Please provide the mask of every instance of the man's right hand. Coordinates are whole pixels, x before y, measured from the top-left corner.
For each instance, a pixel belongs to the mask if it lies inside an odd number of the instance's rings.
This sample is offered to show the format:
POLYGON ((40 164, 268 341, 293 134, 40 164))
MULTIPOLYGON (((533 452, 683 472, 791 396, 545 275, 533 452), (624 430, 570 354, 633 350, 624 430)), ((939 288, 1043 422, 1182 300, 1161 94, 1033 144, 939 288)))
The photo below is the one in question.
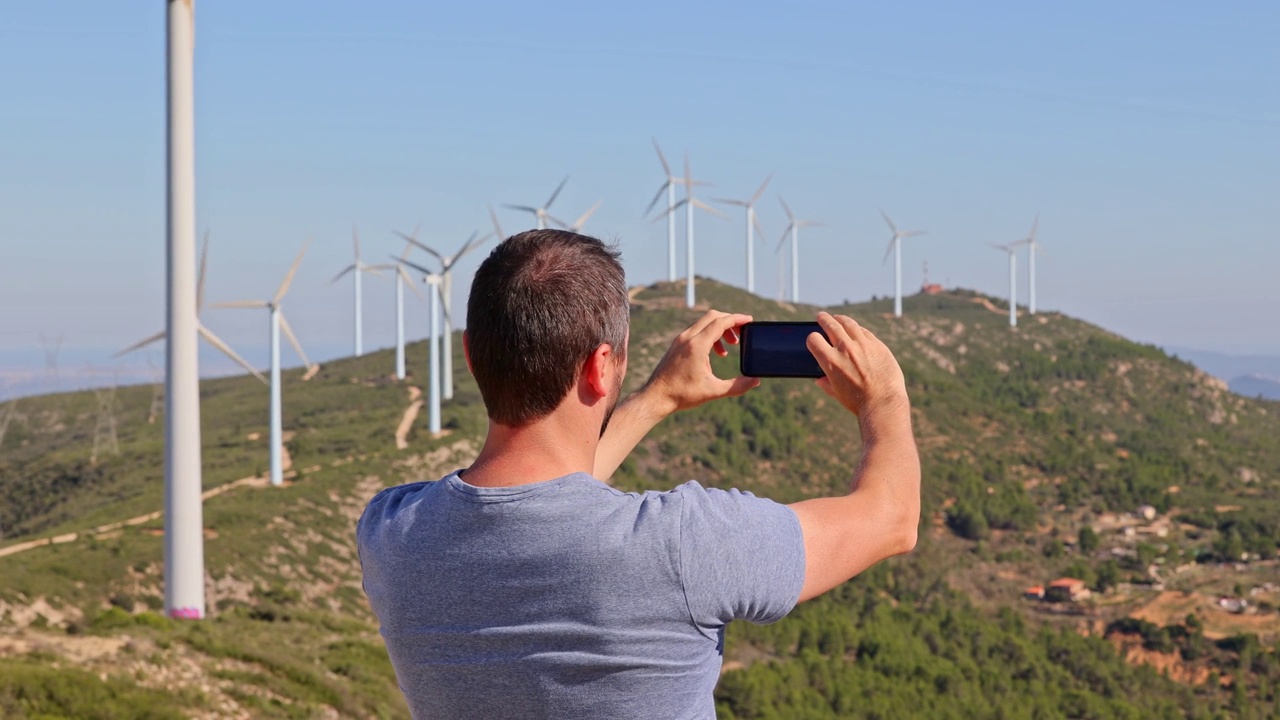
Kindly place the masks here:
POLYGON ((822 311, 817 318, 826 335, 811 333, 807 339, 807 347, 817 360, 826 376, 817 380, 819 387, 859 418, 884 408, 900 407, 907 404, 907 395, 903 373, 892 353, 885 344, 851 318, 843 315, 834 316, 822 311))

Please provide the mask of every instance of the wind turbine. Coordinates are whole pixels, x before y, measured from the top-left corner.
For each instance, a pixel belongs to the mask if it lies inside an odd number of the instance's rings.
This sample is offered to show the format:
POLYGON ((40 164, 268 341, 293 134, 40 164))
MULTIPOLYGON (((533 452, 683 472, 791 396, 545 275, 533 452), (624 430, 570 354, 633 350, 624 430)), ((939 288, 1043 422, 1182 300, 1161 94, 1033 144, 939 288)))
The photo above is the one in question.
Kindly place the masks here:
POLYGON ((270 461, 270 484, 278 487, 283 484, 282 447, 282 413, 280 365, 280 333, 283 332, 306 367, 310 370, 314 367, 307 358, 282 311, 281 303, 294 277, 307 248, 305 244, 295 259, 273 297, 268 300, 250 300, 220 303, 215 307, 234 308, 267 308, 269 313, 270 361, 269 451, 270 461))
POLYGON ((881 208, 880 213, 889 227, 892 234, 882 264, 888 260, 890 253, 894 254, 895 264, 895 290, 894 311, 895 317, 902 317, 902 290, 901 267, 901 239, 928 234, 925 230, 907 231, 900 231, 885 211, 881 208))
MULTIPOLYGON (((686 296, 686 305, 690 308, 696 307, 695 281, 694 208, 700 209, 722 218, 725 216, 714 208, 693 197, 693 187, 697 185, 705 185, 709 183, 693 180, 691 173, 689 158, 686 151, 684 158, 684 177, 680 182, 685 188, 685 197, 667 210, 666 215, 671 216, 677 208, 684 207, 686 211, 686 269, 687 273, 686 296)), ((654 220, 661 219, 661 215, 654 220)))
MULTIPOLYGON (((444 329, 443 338, 443 369, 442 400, 451 400, 453 396, 452 337, 453 330, 451 289, 453 268, 461 258, 488 240, 493 235, 487 234, 481 237, 476 230, 461 247, 452 255, 444 255, 413 237, 396 233, 410 244, 419 248, 436 258, 441 263, 440 280, 440 291, 443 308, 444 329)), ((428 275, 437 274, 427 271, 423 272, 428 275)), ((420 266, 409 265, 421 270, 420 266)), ((403 257, 400 262, 406 262, 403 257)), ((594 211, 594 207, 587 215, 594 211)))
POLYGON ((428 341, 429 350, 428 403, 428 419, 429 431, 434 437, 441 432, 441 377, 439 356, 440 348, 438 337, 440 326, 440 303, 442 279, 441 275, 408 260, 403 260, 404 264, 423 273, 425 282, 432 287, 429 291, 429 312, 430 316, 428 341))
POLYGON ((565 176, 547 201, 540 207, 536 207, 524 205, 504 204, 504 207, 531 213, 536 217, 538 229, 545 229, 547 221, 550 220, 564 228, 565 223, 555 218, 548 213, 548 209, 554 202, 567 182, 569 176, 565 176))
POLYGON ((778 198, 788 219, 789 223, 785 229, 778 245, 778 251, 780 251, 789 233, 791 240, 790 266, 791 274, 791 303, 799 303, 798 260, 799 256, 798 245, 798 230, 802 227, 819 227, 824 224, 819 222, 797 219, 779 193, 778 198))
MULTIPOLYGON (((675 186, 686 182, 686 178, 677 177, 673 175, 670 167, 655 138, 651 138, 664 172, 664 182, 658 190, 653 199, 644 212, 646 216, 652 211, 654 207, 665 192, 667 199, 667 209, 664 214, 667 219, 668 263, 668 282, 676 282, 676 263, 675 210, 678 206, 675 199, 675 186)), ((700 181, 694 184, 703 185, 708 184, 700 181)))
MULTIPOLYGON (((406 282, 411 290, 426 303, 426 298, 411 280, 404 269, 403 264, 414 245, 407 241, 405 247, 400 256, 392 256, 394 263, 374 266, 378 270, 392 270, 395 274, 396 336, 395 361, 395 377, 399 380, 405 379, 406 375, 405 361, 404 300, 403 290, 406 282)), ((419 229, 415 228, 414 237, 418 234, 419 229)))
POLYGON ((361 282, 363 273, 379 274, 375 267, 363 263, 361 259, 360 243, 357 228, 353 226, 354 262, 340 272, 331 280, 330 284, 335 283, 349 273, 353 274, 354 286, 354 356, 359 357, 363 355, 362 334, 362 295, 361 282))
MULTIPOLYGON (((194 333, 259 379, 265 383, 266 378, 228 345, 204 326, 199 317, 204 304, 204 292, 206 276, 209 239, 209 234, 206 230, 199 262, 194 307, 196 319, 194 333)), ((118 358, 164 339, 168 336, 167 331, 160 331, 114 354, 113 359, 118 358)), ((168 399, 166 390, 166 404, 168 399)))
POLYGON ((746 289, 750 292, 754 292, 754 253, 753 230, 758 231, 763 240, 764 233, 759 224, 755 211, 755 204, 762 195, 772 178, 771 173, 754 194, 747 200, 742 200, 722 198, 713 198, 716 202, 744 207, 746 214, 746 289))
POLYGON ((993 243, 988 243, 988 245, 998 250, 1005 251, 1008 255, 1009 269, 1009 323, 1011 327, 1016 327, 1017 323, 1016 304, 1016 251, 1020 244, 1017 242, 1005 245, 993 243))
POLYGON ((1015 244, 1027 245, 1029 254, 1029 315, 1035 315, 1036 311, 1036 256, 1040 249, 1040 245, 1036 238, 1038 227, 1039 212, 1037 212, 1030 232, 1027 237, 1015 244))

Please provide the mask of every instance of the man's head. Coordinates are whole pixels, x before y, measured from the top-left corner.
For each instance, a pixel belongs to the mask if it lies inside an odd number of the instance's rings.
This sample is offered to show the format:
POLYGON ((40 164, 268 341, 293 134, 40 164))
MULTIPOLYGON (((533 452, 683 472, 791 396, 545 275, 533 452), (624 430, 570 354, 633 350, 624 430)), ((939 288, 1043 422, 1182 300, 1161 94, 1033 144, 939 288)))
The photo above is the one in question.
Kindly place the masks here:
POLYGON ((512 236, 499 244, 477 270, 468 300, 466 342, 469 363, 492 422, 518 428, 544 417, 556 409, 586 374, 596 381, 603 363, 616 363, 616 372, 606 370, 616 386, 609 389, 604 424, 617 401, 625 365, 629 318, 629 300, 618 252, 592 237, 561 230, 532 230, 512 236))

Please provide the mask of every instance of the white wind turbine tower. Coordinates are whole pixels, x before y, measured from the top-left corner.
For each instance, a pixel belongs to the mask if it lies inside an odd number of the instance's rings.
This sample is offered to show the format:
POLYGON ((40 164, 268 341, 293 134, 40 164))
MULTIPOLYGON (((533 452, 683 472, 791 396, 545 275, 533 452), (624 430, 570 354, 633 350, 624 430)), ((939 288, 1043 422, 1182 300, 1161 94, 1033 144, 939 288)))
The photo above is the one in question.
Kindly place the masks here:
POLYGON ((270 362, 269 456, 270 460, 270 484, 276 487, 283 484, 282 446, 282 393, 279 333, 283 332, 310 373, 315 368, 308 359, 283 314, 281 304, 307 248, 305 243, 303 248, 295 259, 273 297, 269 300, 251 300, 220 303, 215 307, 234 308, 266 308, 269 312, 270 362))
POLYGON ((1029 258, 1029 315, 1035 315, 1036 311, 1036 256, 1040 249, 1040 245, 1037 240, 1037 235, 1039 214, 1037 211, 1029 236, 1015 244, 1028 246, 1029 258))
POLYGON ((362 262, 360 244, 357 227, 353 226, 354 262, 340 272, 331 280, 330 284, 335 283, 350 272, 353 276, 354 286, 354 356, 359 357, 363 355, 362 327, 362 273, 379 274, 377 268, 366 264, 362 262))
POLYGON ((824 224, 819 222, 797 219, 780 194, 778 198, 788 219, 789 223, 785 229, 778 245, 779 252, 790 234, 791 239, 790 254, 791 294, 791 303, 799 303, 799 281, 798 264, 799 260, 798 241, 798 230, 802 227, 819 227, 824 224))
MULTIPOLYGON (((694 209, 700 209, 722 218, 725 216, 714 208, 693 197, 693 187, 699 185, 708 185, 706 182, 693 180, 691 173, 689 158, 686 151, 684 159, 684 177, 680 182, 685 188, 685 197, 663 213, 669 216, 673 215, 675 210, 684 207, 686 211, 686 270, 687 274, 686 295, 686 306, 692 308, 696 306, 695 278, 694 209)), ((655 221, 661 218, 661 214, 655 221)))
MULTIPOLYGON (((404 269, 403 264, 414 245, 407 241, 405 247, 399 257, 391 256, 395 263, 382 265, 372 266, 378 270, 388 269, 395 273, 396 340, 395 355, 395 378, 402 381, 406 377, 405 354, 404 297, 403 291, 406 283, 413 292, 426 303, 426 298, 413 282, 404 269)), ((413 238, 418 234, 419 229, 415 228, 413 238)))
POLYGON ((901 244, 902 239, 927 234, 925 230, 907 231, 900 231, 885 211, 881 208, 880 213, 890 229, 892 234, 882 264, 888 260, 890 253, 894 254, 895 266, 895 286, 894 313, 895 317, 902 317, 902 309, 901 244))
POLYGON ((1010 244, 1004 245, 993 243, 987 243, 994 248, 1006 252, 1008 256, 1009 270, 1009 323, 1011 327, 1016 327, 1017 323, 1016 296, 1016 251, 1020 244, 1015 242, 1010 244))
POLYGON ((198 619, 205 617, 200 418, 197 332, 211 342, 211 333, 203 332, 198 319, 195 276, 194 65, 194 0, 168 0, 166 10, 166 136, 167 144, 166 311, 165 472, 164 512, 165 532, 164 557, 165 610, 168 617, 198 619))
POLYGON ((714 198, 716 202, 738 206, 746 208, 746 289, 750 292, 754 292, 754 248, 753 231, 759 232, 762 240, 764 233, 759 223, 755 210, 755 205, 765 190, 772 178, 771 173, 754 194, 747 200, 742 200, 722 198, 714 198))
MULTIPOLYGON (((476 230, 463 245, 452 255, 444 255, 414 238, 402 233, 396 233, 402 238, 436 258, 442 264, 439 274, 440 294, 443 307, 442 368, 442 400, 451 400, 453 396, 452 334, 454 329, 452 306, 452 271, 458 261, 468 253, 477 248, 493 236, 489 233, 481 237, 476 230)), ((438 274, 423 270, 420 266, 407 263, 428 275, 438 274)), ((593 212, 594 207, 582 220, 593 212)), ((401 262, 408 262, 402 257, 401 262)))
POLYGON ((547 213, 549 208, 557 198, 569 178, 566 175, 545 204, 540 207, 536 207, 524 205, 504 204, 504 207, 531 213, 535 216, 538 229, 545 229, 548 220, 554 222, 562 227, 566 224, 547 213))
POLYGON ((404 264, 423 273, 425 282, 430 286, 429 295, 429 333, 428 337, 429 353, 428 398, 428 430, 434 437, 441 433, 441 398, 440 343, 438 338, 440 327, 440 305, 442 276, 408 260, 402 260, 404 264))
MULTIPOLYGON (((665 180, 644 212, 647 217, 664 193, 667 197, 667 211, 663 214, 667 219, 668 263, 668 282, 675 282, 677 273, 676 264, 675 210, 678 206, 675 199, 675 185, 684 184, 686 179, 673 175, 670 167, 655 138, 651 138, 653 144, 663 168, 665 180)), ((694 182, 699 185, 708 184, 703 182, 694 182)))

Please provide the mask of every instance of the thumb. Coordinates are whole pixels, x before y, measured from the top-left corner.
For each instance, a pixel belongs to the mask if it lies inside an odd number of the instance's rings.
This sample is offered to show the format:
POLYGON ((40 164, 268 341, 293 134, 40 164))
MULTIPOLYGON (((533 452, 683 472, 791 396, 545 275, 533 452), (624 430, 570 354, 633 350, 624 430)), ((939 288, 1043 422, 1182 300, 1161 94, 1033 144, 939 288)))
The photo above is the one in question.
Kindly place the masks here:
POLYGON ((740 396, 760 385, 760 379, 755 377, 740 376, 732 380, 725 394, 726 397, 733 397, 740 396))

